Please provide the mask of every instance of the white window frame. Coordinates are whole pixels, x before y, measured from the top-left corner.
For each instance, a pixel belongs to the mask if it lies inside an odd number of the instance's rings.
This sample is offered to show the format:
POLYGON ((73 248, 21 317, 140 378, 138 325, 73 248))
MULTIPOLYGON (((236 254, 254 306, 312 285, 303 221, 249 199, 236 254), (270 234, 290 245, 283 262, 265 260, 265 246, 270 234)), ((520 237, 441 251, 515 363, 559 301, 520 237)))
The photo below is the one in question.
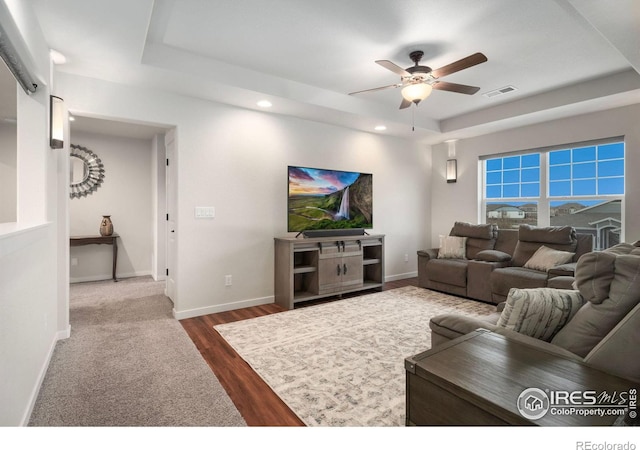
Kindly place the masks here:
POLYGON ((621 142, 625 145, 624 153, 625 157, 624 175, 625 179, 625 194, 626 192, 626 157, 627 151, 624 136, 620 136, 604 139, 574 143, 542 148, 517 151, 483 156, 479 158, 479 201, 480 205, 478 223, 486 223, 486 209, 487 203, 502 202, 529 202, 538 204, 537 217, 537 225, 541 227, 550 226, 550 203, 558 201, 597 200, 621 200, 621 241, 625 240, 625 195, 599 195, 556 197, 549 197, 549 171, 548 156, 551 151, 571 149, 589 146, 621 142), (526 197, 490 199, 486 199, 486 160, 535 153, 540 153, 540 197, 526 197))

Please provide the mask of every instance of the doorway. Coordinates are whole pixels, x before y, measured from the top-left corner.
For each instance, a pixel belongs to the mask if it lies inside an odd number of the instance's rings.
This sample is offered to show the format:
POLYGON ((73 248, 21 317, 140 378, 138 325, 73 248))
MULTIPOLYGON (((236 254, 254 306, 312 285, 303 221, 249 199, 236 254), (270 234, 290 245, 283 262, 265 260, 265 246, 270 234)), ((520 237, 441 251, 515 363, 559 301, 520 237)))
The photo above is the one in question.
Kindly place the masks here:
MULTIPOLYGON (((167 253, 167 194, 165 136, 169 134, 174 135, 171 127, 161 125, 133 123, 107 118, 76 115, 70 125, 70 142, 88 148, 98 156, 104 166, 104 181, 95 191, 83 197, 70 199, 68 205, 70 235, 98 235, 100 222, 103 215, 110 215, 114 231, 118 235, 117 278, 150 276, 156 281, 165 281, 168 266, 167 253)), ((70 249, 70 283, 111 278, 112 249, 105 245, 94 245, 70 249)))

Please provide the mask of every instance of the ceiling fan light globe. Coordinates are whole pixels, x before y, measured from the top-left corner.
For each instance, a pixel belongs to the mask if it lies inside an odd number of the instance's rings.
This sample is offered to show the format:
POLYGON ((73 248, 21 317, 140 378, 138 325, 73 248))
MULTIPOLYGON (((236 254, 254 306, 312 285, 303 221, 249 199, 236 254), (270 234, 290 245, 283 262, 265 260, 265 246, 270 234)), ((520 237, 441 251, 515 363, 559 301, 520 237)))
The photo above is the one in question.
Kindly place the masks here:
POLYGON ((416 83, 414 84, 410 84, 402 88, 401 92, 404 99, 411 102, 416 103, 416 104, 425 99, 431 94, 432 90, 432 85, 425 83, 416 83))

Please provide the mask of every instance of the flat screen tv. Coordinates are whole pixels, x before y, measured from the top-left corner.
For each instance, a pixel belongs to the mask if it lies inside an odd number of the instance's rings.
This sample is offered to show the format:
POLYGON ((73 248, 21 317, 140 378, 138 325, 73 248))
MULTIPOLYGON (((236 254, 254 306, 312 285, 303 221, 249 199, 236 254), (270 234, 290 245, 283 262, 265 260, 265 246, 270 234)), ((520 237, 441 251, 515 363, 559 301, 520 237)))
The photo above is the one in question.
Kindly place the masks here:
POLYGON ((297 232, 311 230, 361 228, 372 229, 372 174, 295 166, 288 166, 288 232, 297 232))

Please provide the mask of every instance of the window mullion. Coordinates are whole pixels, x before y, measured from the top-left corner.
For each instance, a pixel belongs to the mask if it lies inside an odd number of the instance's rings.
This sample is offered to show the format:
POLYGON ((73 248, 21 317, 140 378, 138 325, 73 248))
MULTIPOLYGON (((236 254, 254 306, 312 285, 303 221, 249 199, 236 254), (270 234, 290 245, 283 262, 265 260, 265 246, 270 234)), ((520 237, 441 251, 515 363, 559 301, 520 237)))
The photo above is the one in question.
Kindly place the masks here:
POLYGON ((540 196, 538 200, 538 226, 550 226, 550 202, 548 192, 549 167, 548 160, 548 153, 545 152, 540 154, 540 196))

